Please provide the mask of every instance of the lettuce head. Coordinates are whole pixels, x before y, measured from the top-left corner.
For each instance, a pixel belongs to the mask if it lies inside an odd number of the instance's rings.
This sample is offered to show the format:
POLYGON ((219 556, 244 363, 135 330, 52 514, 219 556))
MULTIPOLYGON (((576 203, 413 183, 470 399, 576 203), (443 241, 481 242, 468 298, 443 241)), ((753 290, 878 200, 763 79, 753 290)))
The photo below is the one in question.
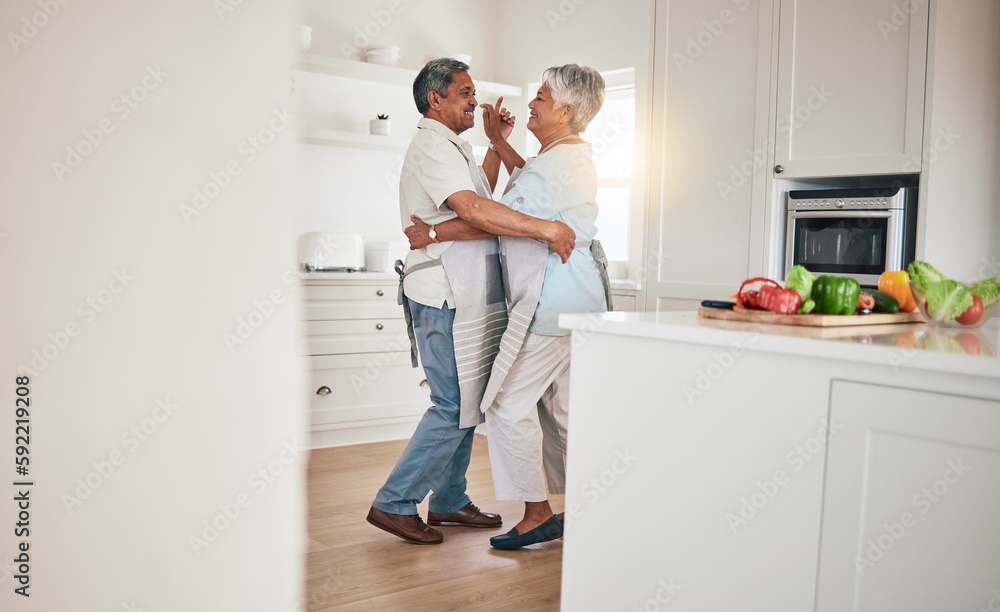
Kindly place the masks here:
POLYGON ((786 289, 790 290, 794 290, 800 294, 804 303, 810 299, 811 295, 811 291, 815 278, 806 268, 800 265, 795 265, 789 271, 786 281, 786 289))
POLYGON ((915 261, 910 263, 907 270, 910 280, 918 291, 925 295, 929 286, 938 283, 951 280, 927 262, 919 261, 915 261))
POLYGON ((988 309, 1000 300, 1000 285, 995 278, 988 278, 980 281, 970 288, 973 295, 977 295, 982 300, 984 309, 988 309))
POLYGON ((926 290, 922 292, 927 304, 927 310, 932 319, 939 321, 954 319, 962 314, 967 309, 973 305, 972 291, 967 285, 951 280, 942 281, 926 284, 926 290))

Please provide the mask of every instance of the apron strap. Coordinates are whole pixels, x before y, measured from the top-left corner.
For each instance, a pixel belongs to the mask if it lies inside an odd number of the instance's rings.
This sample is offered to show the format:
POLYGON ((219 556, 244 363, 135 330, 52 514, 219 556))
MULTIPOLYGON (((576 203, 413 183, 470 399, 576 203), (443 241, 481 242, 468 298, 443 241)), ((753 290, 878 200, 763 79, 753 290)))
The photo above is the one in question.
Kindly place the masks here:
POLYGON ((403 282, 406 276, 414 272, 433 267, 442 265, 441 260, 439 259, 413 265, 410 269, 404 272, 404 265, 402 260, 395 260, 394 269, 399 276, 399 283, 397 297, 397 303, 403 306, 404 314, 411 351, 411 364, 413 368, 418 367, 418 352, 412 318, 408 301, 404 294, 403 282))
POLYGON ((610 283, 608 272, 608 261, 600 241, 596 239, 591 241, 590 248, 592 256, 599 268, 602 283, 604 287, 607 307, 608 311, 613 310, 613 302, 611 294, 610 283))

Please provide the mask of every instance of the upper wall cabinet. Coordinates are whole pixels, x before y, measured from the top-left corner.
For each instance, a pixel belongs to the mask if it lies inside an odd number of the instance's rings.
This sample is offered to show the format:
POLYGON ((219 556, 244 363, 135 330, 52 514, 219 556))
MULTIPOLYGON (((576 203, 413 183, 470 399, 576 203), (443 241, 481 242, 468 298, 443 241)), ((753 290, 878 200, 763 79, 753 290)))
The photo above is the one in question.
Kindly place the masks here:
POLYGON ((780 0, 778 74, 775 133, 775 178, 915 173, 920 170, 927 43, 928 3, 896 0, 780 0))

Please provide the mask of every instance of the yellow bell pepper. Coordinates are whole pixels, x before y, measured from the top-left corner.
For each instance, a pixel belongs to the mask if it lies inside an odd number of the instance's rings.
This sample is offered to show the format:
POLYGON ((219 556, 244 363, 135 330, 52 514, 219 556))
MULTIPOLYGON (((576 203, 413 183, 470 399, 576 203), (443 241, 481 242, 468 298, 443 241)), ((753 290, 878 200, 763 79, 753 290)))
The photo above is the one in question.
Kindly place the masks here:
POLYGON ((909 275, 904 269, 899 271, 887 271, 882 273, 879 279, 878 286, 878 290, 891 296, 897 300, 900 312, 913 312, 916 308, 916 303, 913 297, 909 284, 909 275))

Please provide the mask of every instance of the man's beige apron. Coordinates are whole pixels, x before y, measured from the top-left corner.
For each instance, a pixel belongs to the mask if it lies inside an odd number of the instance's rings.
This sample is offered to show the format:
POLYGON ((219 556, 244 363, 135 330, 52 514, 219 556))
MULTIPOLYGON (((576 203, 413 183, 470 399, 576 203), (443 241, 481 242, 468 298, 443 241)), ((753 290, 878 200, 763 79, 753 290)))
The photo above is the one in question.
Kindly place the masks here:
MULTIPOLYGON (((426 262, 413 266, 404 273, 402 261, 396 260, 396 270, 400 277, 398 302, 403 305, 411 346, 411 360, 413 367, 417 367, 417 350, 409 306, 403 292, 403 280, 406 275, 437 265, 443 265, 456 303, 448 305, 456 309, 453 327, 453 338, 461 401, 459 428, 474 427, 485 420, 479 408, 494 359, 499 351, 500 340, 508 321, 506 297, 503 290, 498 241, 494 238, 480 240, 455 241, 444 251, 439 260, 426 262)), ((471 153, 456 145, 467 161, 477 194, 491 200, 492 193, 484 172, 476 163, 471 153)))

